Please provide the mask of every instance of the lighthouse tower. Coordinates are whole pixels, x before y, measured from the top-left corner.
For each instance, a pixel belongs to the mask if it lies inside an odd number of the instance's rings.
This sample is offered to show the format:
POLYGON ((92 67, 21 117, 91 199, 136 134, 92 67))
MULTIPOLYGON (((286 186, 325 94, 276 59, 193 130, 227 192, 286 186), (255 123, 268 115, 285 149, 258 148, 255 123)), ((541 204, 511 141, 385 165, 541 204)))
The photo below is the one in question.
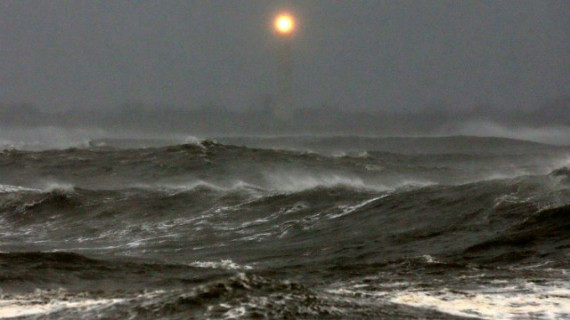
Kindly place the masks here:
POLYGON ((276 105, 274 111, 274 116, 279 119, 284 120, 288 120, 292 116, 294 100, 293 97, 293 56, 292 47, 293 33, 295 29, 295 20, 290 14, 284 13, 276 17, 274 25, 275 31, 278 37, 279 44, 278 45, 277 68, 276 72, 277 84, 276 105))

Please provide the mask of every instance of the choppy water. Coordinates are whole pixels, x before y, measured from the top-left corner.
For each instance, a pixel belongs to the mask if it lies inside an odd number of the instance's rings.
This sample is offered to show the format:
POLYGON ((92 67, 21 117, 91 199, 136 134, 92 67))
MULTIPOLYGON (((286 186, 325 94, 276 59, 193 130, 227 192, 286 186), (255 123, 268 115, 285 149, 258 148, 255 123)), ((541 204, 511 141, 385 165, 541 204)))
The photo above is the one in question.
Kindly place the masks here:
POLYGON ((423 152, 408 154, 350 148, 345 152, 321 153, 250 148, 196 140, 190 144, 150 148, 124 149, 98 146, 37 152, 9 150, 0 153, 0 318, 199 319, 348 319, 352 318, 395 319, 457 319, 464 318, 561 319, 570 317, 570 175, 563 168, 570 165, 569 149, 510 149, 459 153, 423 152))

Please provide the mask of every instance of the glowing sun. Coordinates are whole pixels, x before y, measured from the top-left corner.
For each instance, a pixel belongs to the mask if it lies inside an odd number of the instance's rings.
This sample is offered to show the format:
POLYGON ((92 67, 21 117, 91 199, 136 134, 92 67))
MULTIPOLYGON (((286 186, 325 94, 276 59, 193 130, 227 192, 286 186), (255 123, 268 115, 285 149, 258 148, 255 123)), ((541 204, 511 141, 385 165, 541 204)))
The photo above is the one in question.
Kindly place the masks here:
POLYGON ((279 14, 275 20, 275 24, 274 25, 276 32, 282 35, 290 35, 293 31, 295 27, 295 22, 292 16, 288 14, 279 14))

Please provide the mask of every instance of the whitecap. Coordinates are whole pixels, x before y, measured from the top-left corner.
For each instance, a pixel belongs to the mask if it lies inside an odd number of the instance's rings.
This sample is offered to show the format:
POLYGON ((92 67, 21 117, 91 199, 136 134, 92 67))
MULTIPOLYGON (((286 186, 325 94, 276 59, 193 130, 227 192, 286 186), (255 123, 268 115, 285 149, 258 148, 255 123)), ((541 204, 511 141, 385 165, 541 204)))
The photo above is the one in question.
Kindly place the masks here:
POLYGON ((21 186, 7 185, 0 184, 0 193, 4 193, 23 192, 37 192, 41 190, 29 188, 21 186))
POLYGON ((198 147, 205 148, 203 144, 204 140, 195 136, 186 136, 183 141, 183 144, 198 146, 198 147))
POLYGON ((97 307, 104 307, 125 301, 122 299, 94 299, 72 300, 59 300, 53 299, 46 303, 40 299, 0 299, 0 319, 30 316, 47 315, 52 313, 70 309, 91 309, 97 307))
POLYGON ((329 173, 321 173, 314 174, 307 172, 298 172, 274 172, 265 174, 265 179, 271 189, 280 192, 286 192, 290 193, 313 189, 320 187, 328 188, 335 187, 347 187, 359 190, 385 191, 390 189, 383 185, 378 185, 367 183, 361 178, 357 176, 351 176, 343 174, 329 173))
POLYGON ((241 265, 234 262, 230 259, 223 259, 219 261, 198 261, 188 264, 193 267, 202 268, 218 269, 229 270, 251 270, 254 268, 249 265, 241 265))
POLYGON ((74 184, 69 183, 54 181, 46 181, 48 182, 44 182, 42 186, 43 186, 42 191, 47 192, 52 192, 57 191, 65 193, 73 192, 75 188, 74 184))
POLYGON ((488 319, 561 319, 570 317, 570 283, 554 283, 541 285, 526 283, 522 286, 510 286, 497 288, 485 287, 478 290, 462 291, 444 289, 440 291, 406 291, 397 293, 389 299, 390 302, 414 307, 434 310, 455 316, 488 319))

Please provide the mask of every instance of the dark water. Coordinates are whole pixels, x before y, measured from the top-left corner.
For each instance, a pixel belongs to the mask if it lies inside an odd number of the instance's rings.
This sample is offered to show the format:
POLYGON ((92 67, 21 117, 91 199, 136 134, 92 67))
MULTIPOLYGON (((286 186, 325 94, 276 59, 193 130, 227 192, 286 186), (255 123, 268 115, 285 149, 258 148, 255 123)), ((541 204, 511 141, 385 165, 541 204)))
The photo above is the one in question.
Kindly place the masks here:
MULTIPOLYGON (((492 152, 486 152, 486 142, 465 152, 426 152, 424 143, 417 153, 392 153, 365 145, 368 152, 336 144, 333 152, 320 153, 248 148, 206 141, 198 143, 150 148, 121 149, 94 144, 85 148, 36 152, 8 150, 0 154, 0 317, 63 319, 361 319, 457 319, 466 318, 559 319, 570 318, 570 173, 563 168, 570 165, 569 149, 519 145, 515 149, 495 146, 492 152)), ((324 139, 323 150, 332 141, 324 139)))

